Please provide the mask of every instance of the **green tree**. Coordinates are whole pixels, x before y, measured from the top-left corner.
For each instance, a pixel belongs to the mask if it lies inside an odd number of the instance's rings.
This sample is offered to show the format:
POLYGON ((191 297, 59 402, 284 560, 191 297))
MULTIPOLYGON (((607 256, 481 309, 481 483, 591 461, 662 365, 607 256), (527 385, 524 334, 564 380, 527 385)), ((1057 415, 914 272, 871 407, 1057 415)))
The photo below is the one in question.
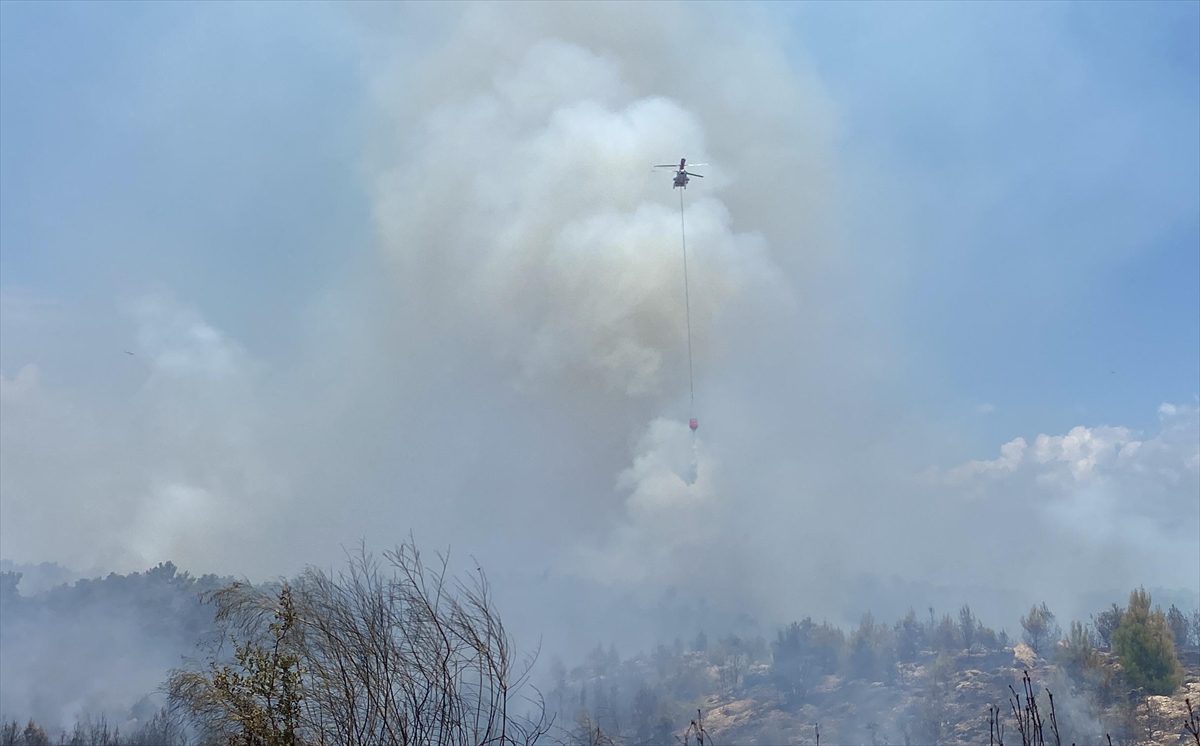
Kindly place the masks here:
POLYGON ((233 664, 211 664, 208 672, 179 671, 174 674, 169 683, 171 698, 195 711, 204 722, 223 735, 232 746, 296 746, 302 701, 299 662, 293 640, 296 623, 296 612, 291 589, 286 583, 279 592, 277 605, 265 640, 248 640, 236 645, 233 664))
POLYGON ((1024 640, 1033 650, 1035 654, 1041 654, 1048 644, 1058 639, 1061 635, 1061 629, 1056 625, 1055 616, 1044 602, 1039 606, 1033 606, 1028 614, 1019 620, 1024 630, 1024 640))
POLYGON ((1181 667, 1177 658, 1170 629, 1161 609, 1151 610, 1151 597, 1142 587, 1131 592, 1128 606, 1123 615, 1120 625, 1113 634, 1113 650, 1120 662, 1127 682, 1131 688, 1144 690, 1148 695, 1170 695, 1182 681, 1181 667))
POLYGON ((808 690, 821 676, 836 672, 839 660, 845 647, 845 637, 841 630, 826 623, 818 625, 807 617, 800 622, 794 622, 785 629, 778 632, 777 638, 772 644, 771 675, 789 703, 795 704, 803 700, 808 690))
POLYGON ((871 681, 890 681, 894 675, 895 659, 894 647, 890 631, 887 626, 875 623, 873 616, 868 611, 863 617, 857 630, 852 634, 848 644, 847 670, 851 677, 871 681))
POLYGON ((1124 611, 1118 604, 1113 603, 1109 609, 1094 617, 1094 627, 1101 644, 1104 648, 1111 648, 1113 634, 1120 625, 1124 611))
POLYGON ((666 707, 656 690, 642 682, 639 686, 633 700, 631 711, 632 729, 636 741, 644 743, 669 743, 671 739, 669 721, 666 717, 666 707), (660 724, 666 720, 668 724, 666 740, 656 741, 660 734, 660 724))
POLYGON ((960 637, 965 648, 969 651, 977 639, 977 635, 980 624, 968 605, 964 605, 959 612, 959 627, 960 637))
POLYGON ((1077 680, 1082 680, 1085 673, 1095 666, 1098 661, 1098 656, 1092 643, 1091 635, 1085 626, 1079 621, 1072 621, 1069 632, 1066 639, 1062 645, 1056 649, 1057 659, 1070 674, 1077 680))
POLYGON ((905 662, 911 662, 916 660, 918 654, 925 644, 925 631, 923 625, 917 618, 914 610, 910 608, 904 618, 897 622, 894 626, 894 636, 896 647, 896 653, 899 660, 905 662))
POLYGON ((957 625, 949 614, 944 614, 937 626, 933 631, 934 646, 939 652, 946 653, 959 652, 962 642, 957 625))
POLYGON ((1171 631, 1177 652, 1181 652, 1188 646, 1190 634, 1188 617, 1177 607, 1173 603, 1170 608, 1166 613, 1166 622, 1171 631))
POLYGON ((169 686, 173 701, 204 734, 235 745, 262 746, 297 743, 372 746, 383 743, 428 744, 536 743, 549 729, 540 695, 529 696, 525 687, 533 659, 517 664, 513 645, 494 607, 490 589, 482 570, 457 579, 447 575, 448 557, 428 565, 410 541, 383 555, 383 563, 362 548, 337 575, 311 567, 280 591, 237 583, 212 594, 224 638, 238 641, 233 664, 216 652, 207 670, 174 672, 169 686))

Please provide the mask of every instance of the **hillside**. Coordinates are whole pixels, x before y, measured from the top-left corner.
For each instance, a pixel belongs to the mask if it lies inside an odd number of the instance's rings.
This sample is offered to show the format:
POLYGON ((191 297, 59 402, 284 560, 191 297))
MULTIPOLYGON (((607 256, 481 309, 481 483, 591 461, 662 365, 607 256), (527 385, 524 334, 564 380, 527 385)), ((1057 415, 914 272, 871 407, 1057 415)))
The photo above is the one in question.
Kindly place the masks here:
MULTIPOLYGON (((918 617, 913 611, 890 625, 867 614, 852 631, 807 618, 776 631, 774 639, 730 634, 711 639, 704 633, 622 659, 615 646, 597 647, 569 670, 560 660, 542 660, 536 674, 554 723, 549 742, 592 746, 676 743, 703 735, 706 743, 814 746, 821 744, 979 744, 1002 743, 1023 743, 1017 713, 1030 714, 1028 694, 1034 694, 1047 743, 1056 743, 1052 728, 1057 727, 1062 743, 1175 746, 1197 742, 1186 732, 1187 698, 1200 705, 1200 613, 1151 606, 1150 595, 1138 588, 1125 608, 1114 605, 1063 632, 1044 603, 1021 617, 1023 633, 1019 642, 982 624, 967 605, 952 615, 918 617), (1125 643, 1139 640, 1134 654, 1125 643)), ((179 744, 189 740, 176 721, 162 720, 159 710, 164 675, 223 634, 204 598, 230 581, 212 576, 192 577, 167 563, 144 572, 78 581, 29 596, 18 594, 19 574, 0 573, 0 713, 6 719, 0 745, 42 743, 18 737, 30 717, 45 727, 52 740, 106 721, 130 736, 170 732, 179 744)), ((349 595, 318 607, 358 618, 349 595)), ((319 709, 322 683, 306 679, 305 696, 319 709)), ((354 638, 335 637, 336 644, 354 646, 354 638)), ((404 638, 404 628, 387 632, 404 638)))
MULTIPOLYGON (((877 677, 856 676, 843 670, 818 676, 802 691, 790 690, 774 659, 728 654, 728 647, 714 651, 665 649, 614 664, 612 654, 593 653, 588 664, 572 671, 553 693, 561 704, 560 717, 573 711, 564 742, 575 744, 650 744, 678 742, 699 712, 707 743, 812 746, 819 744, 976 744, 1001 743, 990 716, 997 711, 1003 744, 1023 743, 1013 708, 1026 712, 1026 674, 1042 720, 1045 743, 1054 743, 1049 692, 1053 694, 1053 710, 1062 744, 1111 744, 1170 746, 1196 743, 1185 728, 1188 712, 1185 699, 1200 704, 1200 654, 1187 653, 1182 685, 1169 696, 1148 696, 1123 690, 1121 665, 1112 653, 1098 650, 1086 671, 1069 672, 1070 666, 1039 656, 1024 642, 996 649, 949 652, 921 651, 913 661, 896 663, 877 677)), ((1065 641, 1050 653, 1058 661, 1064 659, 1065 641)))
MULTIPOLYGON (((1039 660, 1029 669, 1020 644, 1015 651, 954 656, 948 675, 933 672, 939 662, 931 656, 924 663, 903 666, 894 683, 869 682, 828 675, 814 691, 811 702, 792 708, 768 682, 747 686, 743 691, 707 697, 702 704, 705 730, 720 744, 816 744, 814 724, 819 724, 822 744, 989 744, 989 706, 1000 706, 1006 743, 1022 742, 1010 706, 1010 684, 1019 692, 1027 669, 1046 719, 1049 703, 1043 691, 1046 685, 1055 692, 1056 711, 1063 743, 1102 744, 1110 734, 1114 744, 1178 745, 1194 742, 1183 728, 1187 715, 1185 697, 1200 703, 1200 666, 1189 667, 1183 688, 1176 695, 1143 697, 1134 707, 1115 705, 1098 709, 1086 701, 1086 695, 1070 684, 1059 667, 1039 660)), ((1053 743, 1048 724, 1044 729, 1047 742, 1053 743)))

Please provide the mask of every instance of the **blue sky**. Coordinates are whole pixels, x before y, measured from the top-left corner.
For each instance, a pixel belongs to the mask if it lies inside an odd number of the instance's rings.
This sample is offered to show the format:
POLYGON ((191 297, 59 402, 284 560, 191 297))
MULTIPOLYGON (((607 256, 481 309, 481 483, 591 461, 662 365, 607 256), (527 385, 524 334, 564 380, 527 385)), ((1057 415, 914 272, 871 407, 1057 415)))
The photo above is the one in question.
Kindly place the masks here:
POLYGON ((885 207, 873 250, 902 278, 908 342, 934 361, 930 406, 978 401, 996 405, 985 435, 1062 429, 1077 421, 1150 424, 1157 401, 1190 401, 1200 381, 1200 217, 1200 63, 1197 45, 1200 6, 1191 3, 814 5, 794 9, 798 53, 814 62, 842 115, 843 141, 860 181, 885 207), (886 221, 899 211, 894 234, 886 221))
MULTIPOLYGON (((766 5, 749 14, 742 6, 528 4, 500 18, 483 5, 0 3, 0 366, 6 386, 5 551, 63 550, 75 564, 207 561, 210 537, 241 537, 247 548, 213 559, 274 573, 296 566, 306 536, 318 557, 402 523, 471 546, 512 506, 523 519, 618 554, 658 535, 666 504, 736 505, 750 526, 793 526, 835 495, 827 542, 851 544, 861 536, 837 532, 868 516, 889 530, 900 517, 866 499, 895 489, 921 518, 962 510, 963 527, 995 514, 930 497, 911 482, 931 468, 991 507, 1020 489, 1056 506, 1047 523, 1082 504, 1118 527, 1144 493, 1191 511, 1200 367, 1200 3, 766 5), (710 176, 687 193, 697 234, 698 342, 704 449, 673 451, 685 397, 663 382, 679 362, 676 254, 655 254, 678 224, 674 193, 650 190, 643 164, 704 148, 710 176), (131 511, 89 555, 78 538, 104 517, 83 506, 72 531, 39 514, 57 494, 94 490, 131 511), (291 532, 252 540, 216 515, 236 504, 270 510, 293 504, 291 532), (704 452, 725 471, 664 496, 646 485, 678 484, 649 467, 704 452), (1136 440, 1176 482, 1144 484, 1121 471, 1116 454, 1136 440), (1126 497, 1075 488, 1098 468, 1126 497), (129 525, 168 537, 130 555, 129 525), (1099 455, 1082 466, 1070 431, 1078 426, 1099 455), (997 455, 1019 436, 1030 444, 1025 461, 997 455), (610 225, 619 245, 597 250, 595 225, 610 225), (417 499, 381 496, 407 481, 417 499)), ((1129 540, 1127 577, 1140 580, 1167 565, 1129 540)), ((833 562, 892 569, 895 547, 853 551, 833 562)), ((792 555, 750 554, 727 567, 786 566, 792 555)), ((1155 506, 1137 538, 1169 526, 1155 506)), ((569 566, 570 547, 530 565, 569 566)))
POLYGON ((3 271, 5 286, 30 289, 69 303, 87 298, 102 304, 158 284, 200 304, 221 323, 258 347, 271 349, 290 328, 277 322, 289 299, 317 292, 348 254, 364 250, 369 233, 364 192, 356 168, 361 130, 362 89, 354 55, 322 19, 327 16, 321 7, 281 9, 252 5, 206 8, 193 4, 95 4, 13 4, 5 7, 3 89, 3 271))
MULTIPOLYGON (((1150 424, 1157 402, 1190 400, 1200 381, 1198 114, 1197 4, 1110 4, 1096 5, 809 5, 788 8, 792 51, 814 67, 836 108, 848 173, 841 181, 857 198, 853 229, 865 234, 860 250, 884 267, 881 292, 898 295, 907 345, 928 362, 928 405, 949 419, 982 403, 996 406, 987 424, 973 424, 985 442, 1019 432, 1059 430, 1076 422, 1150 424)), ((196 5, 8 4, 4 8, 3 127, 3 283, 71 302, 161 284, 200 304, 218 323, 262 350, 284 343, 276 315, 290 296, 313 294, 340 263, 370 242, 368 198, 359 167, 366 130, 361 61, 338 13, 325 6, 202 8, 196 5)))

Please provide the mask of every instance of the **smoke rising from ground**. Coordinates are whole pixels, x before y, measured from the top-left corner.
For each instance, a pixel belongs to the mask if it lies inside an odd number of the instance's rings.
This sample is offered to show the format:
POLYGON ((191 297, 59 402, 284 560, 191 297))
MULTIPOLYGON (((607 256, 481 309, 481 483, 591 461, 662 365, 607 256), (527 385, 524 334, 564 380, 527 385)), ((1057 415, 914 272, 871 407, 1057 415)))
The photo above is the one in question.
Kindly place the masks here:
POLYGON ((876 294, 914 249, 897 241, 893 256, 856 243, 857 225, 895 207, 857 199, 848 186, 839 112, 821 81, 764 14, 709 6, 538 4, 413 10, 437 32, 398 51, 390 41, 412 17, 365 7, 338 12, 339 38, 351 38, 374 126, 360 144, 360 176, 373 236, 358 250, 332 241, 325 252, 347 257, 308 297, 278 297, 294 347, 259 350, 213 320, 224 308, 148 287, 120 293, 104 332, 136 353, 102 365, 105 385, 91 385, 22 356, 22 340, 56 338, 96 355, 52 301, 6 288, 0 531, 5 556, 26 561, 54 559, 81 569, 132 569, 170 558, 182 567, 262 577, 338 561, 345 545, 386 546, 413 529, 419 543, 473 554, 507 593, 538 613, 517 611, 523 625, 580 646, 612 631, 603 618, 556 631, 575 605, 611 613, 607 595, 652 600, 673 592, 776 623, 809 613, 852 622, 872 602, 847 591, 863 577, 936 584, 982 595, 999 588, 1029 603, 1046 598, 1070 615, 1070 589, 1125 590, 1139 582, 1196 588, 1196 539, 1197 429, 1193 404, 1165 405, 1159 431, 1140 433, 1117 423, 1011 440, 995 458, 957 466, 942 454, 950 440, 917 403, 937 371, 906 346, 900 290, 876 294), (667 174, 648 167, 683 157, 712 164, 685 194, 699 433, 690 435, 678 196, 667 174))

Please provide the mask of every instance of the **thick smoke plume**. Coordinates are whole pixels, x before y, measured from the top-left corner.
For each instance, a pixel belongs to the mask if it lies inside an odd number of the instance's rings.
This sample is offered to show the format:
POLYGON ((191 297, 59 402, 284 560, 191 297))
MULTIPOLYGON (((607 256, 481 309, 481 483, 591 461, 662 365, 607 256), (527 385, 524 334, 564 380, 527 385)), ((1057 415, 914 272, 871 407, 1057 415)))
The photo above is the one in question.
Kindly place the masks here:
POLYGON ((908 588, 904 604, 922 608, 936 592, 996 618, 981 597, 1003 591, 1006 615, 1044 597, 1070 616, 1069 588, 1123 591, 1138 582, 1196 587, 1195 563, 1173 561, 1162 546, 1196 558, 1200 547, 1178 528, 1197 524, 1197 431, 1193 404, 1165 407, 1159 431, 1138 434, 1117 424, 1012 440, 996 459, 955 467, 940 456, 946 441, 914 403, 926 369, 905 347, 895 296, 873 292, 906 257, 855 244, 853 226, 890 207, 859 202, 846 187, 838 111, 802 55, 790 49, 768 12, 702 5, 541 3, 424 8, 338 7, 336 28, 359 62, 368 120, 358 170, 372 235, 360 245, 329 244, 326 254, 347 257, 308 297, 282 299, 288 343, 257 348, 217 321, 225 308, 145 287, 125 295, 104 331, 134 352, 92 383, 23 358, 21 340, 82 338, 55 302, 5 290, 0 482, 3 553, 21 561, 59 560, 81 570, 142 568, 167 558, 188 569, 264 577, 337 562, 345 545, 386 546, 412 530, 419 543, 471 554, 492 573, 524 630, 560 644, 591 646, 622 615, 622 634, 641 640, 678 610, 661 599, 705 599, 709 607, 777 623, 806 614, 853 622, 873 601, 863 588, 908 588), (699 436, 690 435, 679 202, 667 173, 649 167, 683 158, 711 163, 685 194, 699 436), (1136 537, 1100 543, 1086 528, 1098 510, 1108 537, 1135 514, 1136 537), (1132 494, 1152 494, 1154 509, 1130 502, 1132 494))

